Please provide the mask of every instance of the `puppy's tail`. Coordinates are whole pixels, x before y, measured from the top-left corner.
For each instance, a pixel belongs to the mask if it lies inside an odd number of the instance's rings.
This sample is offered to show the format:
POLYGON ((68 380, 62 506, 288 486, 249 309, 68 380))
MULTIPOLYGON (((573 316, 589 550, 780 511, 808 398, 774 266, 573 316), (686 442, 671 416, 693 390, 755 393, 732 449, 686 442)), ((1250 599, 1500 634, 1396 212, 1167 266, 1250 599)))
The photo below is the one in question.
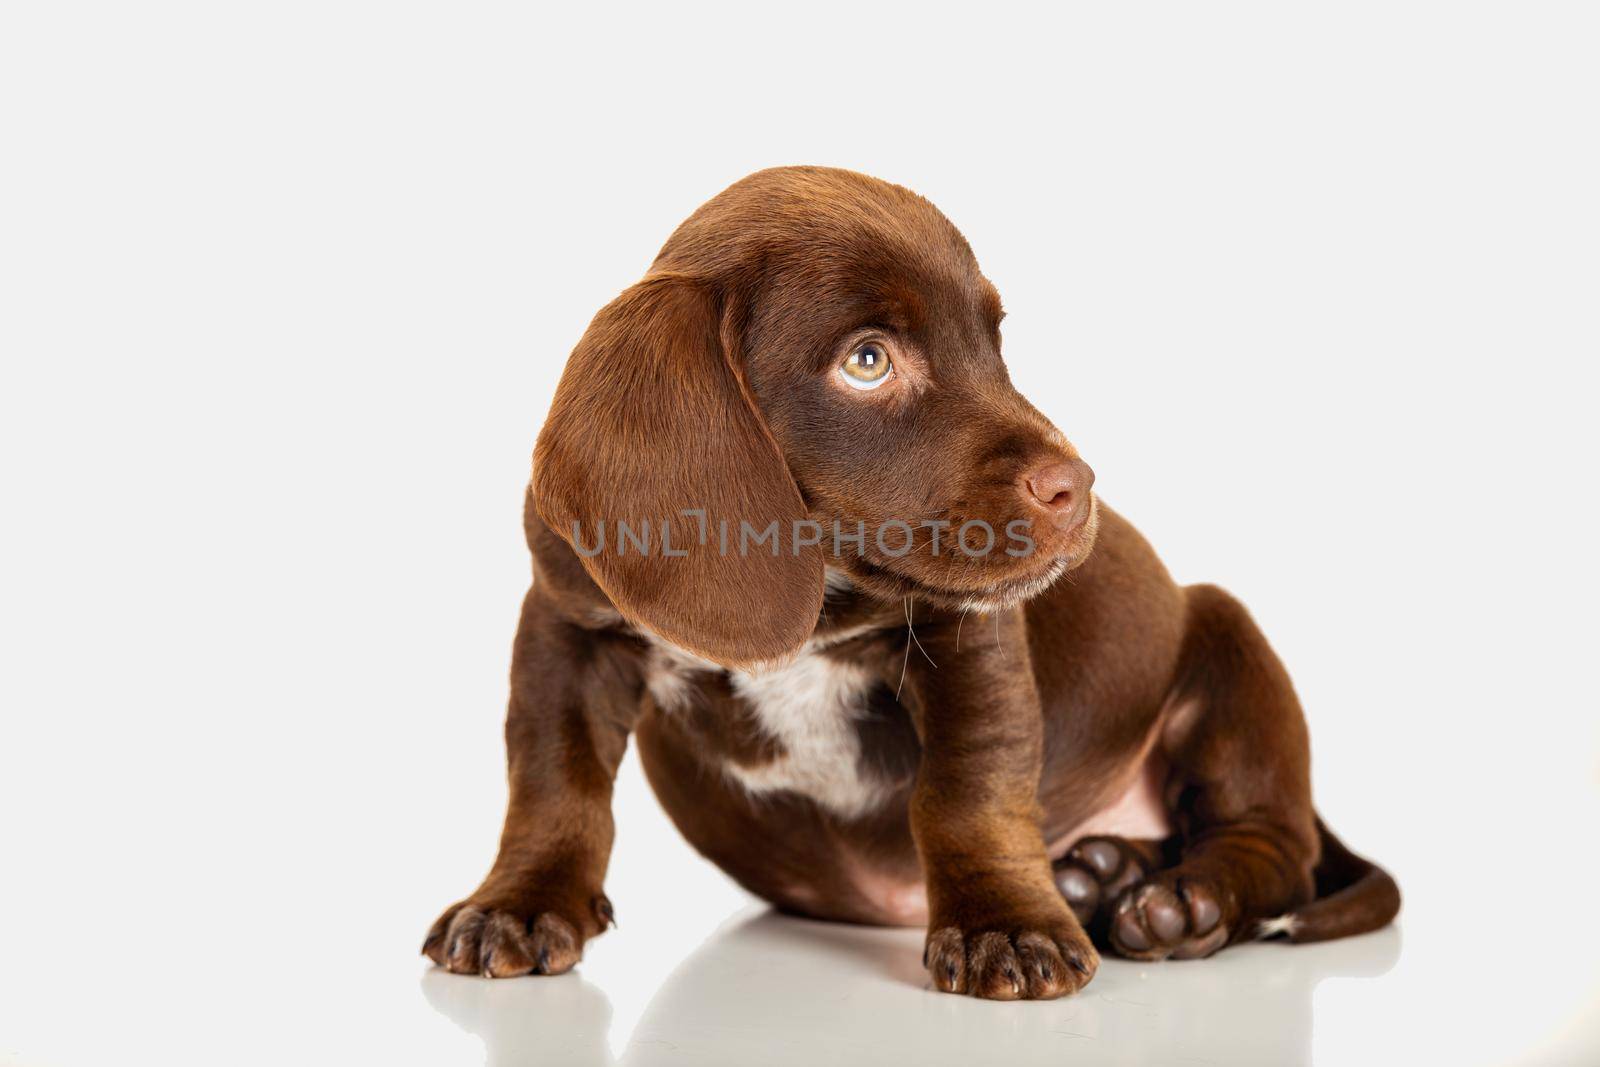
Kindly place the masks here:
POLYGON ((1258 927, 1258 939, 1283 938, 1296 943, 1322 941, 1351 936, 1379 929, 1390 923, 1400 911, 1401 897, 1398 885, 1386 870, 1348 850, 1318 816, 1316 823, 1322 846, 1322 856, 1314 872, 1317 896, 1315 900, 1282 916, 1264 921, 1258 927))

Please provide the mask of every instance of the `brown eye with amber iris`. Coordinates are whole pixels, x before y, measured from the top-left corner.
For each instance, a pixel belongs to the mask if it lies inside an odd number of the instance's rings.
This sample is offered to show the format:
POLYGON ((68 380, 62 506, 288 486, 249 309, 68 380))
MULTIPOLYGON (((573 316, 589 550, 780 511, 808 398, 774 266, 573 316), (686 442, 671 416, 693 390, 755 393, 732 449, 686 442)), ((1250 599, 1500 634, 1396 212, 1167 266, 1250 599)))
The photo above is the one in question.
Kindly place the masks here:
POLYGON ((848 385, 855 389, 864 390, 876 388, 888 379, 892 365, 885 348, 877 342, 866 342, 855 348, 840 366, 840 375, 848 385))

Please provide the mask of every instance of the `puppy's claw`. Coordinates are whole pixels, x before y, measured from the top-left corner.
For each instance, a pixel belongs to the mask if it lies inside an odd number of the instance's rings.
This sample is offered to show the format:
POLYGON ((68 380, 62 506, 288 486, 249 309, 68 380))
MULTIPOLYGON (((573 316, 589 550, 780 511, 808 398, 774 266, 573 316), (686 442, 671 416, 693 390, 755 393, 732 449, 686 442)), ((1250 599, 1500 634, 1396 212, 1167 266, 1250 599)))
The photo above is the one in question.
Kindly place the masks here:
POLYGON ((423 943, 422 952, 437 965, 453 973, 505 978, 531 974, 559 974, 571 969, 580 960, 585 939, 598 932, 596 919, 584 914, 581 923, 570 921, 554 910, 524 911, 462 902, 449 908, 433 925, 423 943))
POLYGON ((935 988, 943 992, 963 993, 988 999, 1051 999, 1078 991, 1093 975, 1093 950, 1082 931, 1074 929, 1028 929, 1025 924, 1018 933, 1008 933, 1004 928, 967 931, 955 926, 937 928, 926 941, 924 956, 935 988))

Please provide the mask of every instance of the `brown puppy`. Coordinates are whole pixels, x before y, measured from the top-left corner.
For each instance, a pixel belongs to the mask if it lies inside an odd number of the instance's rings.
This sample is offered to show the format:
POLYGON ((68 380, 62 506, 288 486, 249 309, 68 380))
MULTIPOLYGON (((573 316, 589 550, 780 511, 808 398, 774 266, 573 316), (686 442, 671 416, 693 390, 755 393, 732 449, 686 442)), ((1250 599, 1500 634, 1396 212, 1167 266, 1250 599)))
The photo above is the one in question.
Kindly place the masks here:
POLYGON ((1216 587, 1177 587, 1139 533, 1092 496, 1093 474, 1060 432, 1011 387, 1000 353, 1000 301, 961 235, 931 204, 905 189, 845 171, 788 167, 749 176, 697 210, 670 239, 643 280, 600 311, 570 358, 537 446, 525 520, 535 570, 516 641, 507 727, 511 797, 499 855, 483 885, 436 921, 423 952, 452 971, 500 976, 567 971, 613 916, 602 886, 612 842, 611 783, 631 732, 657 795, 689 841, 751 891, 794 913, 866 923, 927 924, 926 963, 937 988, 994 998, 1053 997, 1082 988, 1099 964, 1095 944, 1136 959, 1202 957, 1233 941, 1276 935, 1304 942, 1382 927, 1400 907, 1395 882, 1334 840, 1312 811, 1306 726, 1287 674, 1242 606, 1216 587))

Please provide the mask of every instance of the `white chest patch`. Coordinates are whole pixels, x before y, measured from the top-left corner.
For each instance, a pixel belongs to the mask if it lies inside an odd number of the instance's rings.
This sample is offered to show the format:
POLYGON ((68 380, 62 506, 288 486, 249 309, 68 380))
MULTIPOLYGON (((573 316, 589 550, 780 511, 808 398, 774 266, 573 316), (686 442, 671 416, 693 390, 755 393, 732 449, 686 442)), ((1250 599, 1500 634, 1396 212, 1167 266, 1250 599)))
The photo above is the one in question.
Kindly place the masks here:
MULTIPOLYGON (((780 744, 784 753, 768 765, 752 768, 727 764, 727 773, 754 794, 786 791, 801 794, 832 813, 845 818, 859 817, 883 803, 894 791, 893 784, 863 773, 860 766, 861 749, 854 723, 864 715, 874 678, 860 666, 823 655, 809 646, 787 665, 759 672, 739 670, 725 671, 732 691, 743 700, 762 730, 780 744)), ((690 692, 690 672, 723 669, 659 641, 646 678, 650 693, 665 711, 681 706, 690 692)))
POLYGON ((698 672, 723 673, 721 666, 653 636, 648 635, 651 646, 646 665, 645 685, 652 698, 661 709, 669 712, 682 708, 691 699, 693 690, 691 675, 698 672))

